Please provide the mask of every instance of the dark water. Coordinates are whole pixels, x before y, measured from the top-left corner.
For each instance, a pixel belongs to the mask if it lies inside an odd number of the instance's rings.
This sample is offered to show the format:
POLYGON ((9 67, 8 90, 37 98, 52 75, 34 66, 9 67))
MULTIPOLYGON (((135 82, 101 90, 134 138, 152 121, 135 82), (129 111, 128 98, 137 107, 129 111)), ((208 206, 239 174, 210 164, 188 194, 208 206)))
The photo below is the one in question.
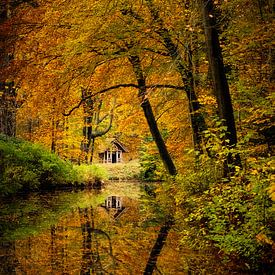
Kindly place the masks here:
MULTIPOLYGON (((89 190, 74 192, 65 191, 52 194, 34 194, 23 200, 14 199, 8 202, 2 202, 0 207, 0 227, 1 231, 0 244, 0 274, 144 274, 150 255, 162 228, 162 224, 156 220, 152 222, 154 214, 143 202, 141 198, 143 193, 139 183, 113 182, 104 187, 101 191, 89 190)), ((203 253, 196 253, 181 246, 179 235, 173 226, 169 233, 159 256, 155 254, 157 261, 155 274, 226 274, 217 268, 218 262, 212 263, 214 258, 203 253), (195 273, 189 273, 191 269, 196 270, 195 273), (208 263, 207 268, 202 265, 208 263)))

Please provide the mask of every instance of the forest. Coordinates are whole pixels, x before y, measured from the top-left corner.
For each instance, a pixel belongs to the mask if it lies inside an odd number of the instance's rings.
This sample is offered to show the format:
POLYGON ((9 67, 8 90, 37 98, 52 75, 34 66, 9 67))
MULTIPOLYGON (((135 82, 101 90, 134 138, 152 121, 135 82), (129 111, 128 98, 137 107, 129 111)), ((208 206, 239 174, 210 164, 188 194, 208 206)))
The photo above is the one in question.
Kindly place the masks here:
MULTIPOLYGON (((116 140, 125 152, 125 161, 112 177, 116 179, 119 173, 143 182, 145 191, 147 208, 155 209, 163 240, 157 240, 154 247, 157 256, 150 255, 144 274, 162 274, 157 268, 157 261, 165 244, 165 239, 173 230, 179 232, 179 243, 194 250, 211 251, 232 268, 232 274, 272 274, 274 261, 274 205, 275 195, 274 172, 274 84, 275 76, 274 21, 275 4, 273 0, 72 0, 0 0, 0 198, 15 197, 23 191, 30 192, 69 185, 89 185, 107 180, 106 172, 113 164, 101 167, 103 151, 111 140, 116 140)), ((120 153, 115 156, 116 161, 123 157, 120 153)))

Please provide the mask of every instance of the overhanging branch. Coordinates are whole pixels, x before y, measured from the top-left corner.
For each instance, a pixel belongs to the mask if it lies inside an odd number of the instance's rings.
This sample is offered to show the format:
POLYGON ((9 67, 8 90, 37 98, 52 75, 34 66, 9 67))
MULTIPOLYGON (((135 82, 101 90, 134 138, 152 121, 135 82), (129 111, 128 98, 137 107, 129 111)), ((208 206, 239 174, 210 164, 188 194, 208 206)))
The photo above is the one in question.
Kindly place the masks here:
MULTIPOLYGON (((124 88, 130 88, 130 87, 138 89, 140 87, 136 84, 130 83, 126 84, 120 84, 109 87, 99 91, 93 94, 88 96, 81 99, 78 104, 73 107, 68 113, 63 113, 64 116, 68 116, 72 114, 73 111, 79 108, 82 104, 82 103, 91 98, 103 93, 108 92, 115 89, 124 88)), ((166 88, 173 89, 182 90, 186 89, 182 86, 179 86, 167 84, 152 84, 154 85, 149 85, 145 87, 148 89, 166 88)))

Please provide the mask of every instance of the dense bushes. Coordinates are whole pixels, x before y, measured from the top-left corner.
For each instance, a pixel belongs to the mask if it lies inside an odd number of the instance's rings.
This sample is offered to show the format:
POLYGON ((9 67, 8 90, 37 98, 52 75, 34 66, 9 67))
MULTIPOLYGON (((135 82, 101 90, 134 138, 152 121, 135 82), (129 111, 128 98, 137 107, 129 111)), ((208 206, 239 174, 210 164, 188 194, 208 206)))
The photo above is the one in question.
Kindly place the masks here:
POLYGON ((174 214, 177 230, 181 232, 182 245, 201 250, 212 250, 225 261, 232 261, 234 268, 251 273, 262 272, 262 274, 272 266, 272 255, 274 248, 274 219, 272 205, 274 201, 274 182, 272 185, 274 161, 270 155, 254 154, 254 151, 250 150, 249 137, 244 137, 236 148, 229 148, 222 142, 223 130, 218 124, 214 129, 210 129, 205 133, 207 138, 205 154, 199 156, 197 164, 191 165, 175 178, 170 179, 160 185, 158 184, 153 196, 156 202, 151 204, 161 212, 163 216, 168 216, 167 211, 174 214), (225 178, 223 176, 223 167, 228 153, 232 156, 239 155, 242 160, 242 167, 234 166, 234 172, 225 178))
POLYGON ((222 178, 210 159, 198 170, 190 168, 186 173, 179 175, 174 179, 156 185, 154 196, 150 197, 149 204, 156 218, 167 217, 173 213, 176 223, 174 229, 181 233, 181 244, 185 247, 190 247, 196 250, 205 251, 210 251, 219 256, 221 261, 225 263, 229 261, 233 264, 235 270, 240 270, 255 274, 267 274, 264 272, 272 267, 272 250, 274 246, 274 219, 272 209, 272 200, 269 193, 271 181, 271 174, 272 166, 270 160, 266 159, 248 160, 245 168, 230 178, 230 180, 222 178))
POLYGON ((38 188, 53 187, 59 185, 63 185, 72 182, 77 178, 71 164, 64 161, 54 154, 52 154, 39 145, 33 144, 22 140, 0 136, 0 195, 9 195, 20 191, 37 190, 38 188))
POLYGON ((245 167, 237 172, 229 178, 223 179, 213 164, 213 160, 208 159, 199 171, 190 169, 186 174, 178 176, 169 188, 169 193, 173 194, 176 210, 176 220, 181 220, 180 230, 182 231, 182 242, 196 248, 216 247, 223 259, 239 260, 241 270, 262 270, 265 266, 270 266, 272 259, 272 247, 274 244, 274 233, 272 229, 274 226, 274 218, 272 214, 272 200, 269 192, 271 183, 272 167, 272 163, 270 158, 251 158, 247 157, 245 163, 245 167))

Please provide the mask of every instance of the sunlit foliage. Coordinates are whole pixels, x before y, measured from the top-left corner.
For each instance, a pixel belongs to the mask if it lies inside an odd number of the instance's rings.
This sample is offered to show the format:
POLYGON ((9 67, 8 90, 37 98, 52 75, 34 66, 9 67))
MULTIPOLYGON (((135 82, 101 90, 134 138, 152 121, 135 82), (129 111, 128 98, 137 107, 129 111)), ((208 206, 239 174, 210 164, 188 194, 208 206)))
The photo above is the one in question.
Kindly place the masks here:
MULTIPOLYGON (((163 167, 140 105, 146 100, 151 104, 154 117, 169 154, 175 164, 177 176, 155 190, 148 190, 158 203, 149 200, 149 207, 158 208, 158 218, 167 216, 167 209, 175 213, 176 227, 182 235, 182 242, 191 246, 214 248, 222 255, 233 261, 240 260, 240 268, 247 271, 258 270, 271 264, 270 256, 274 247, 273 225, 271 205, 274 200, 274 185, 272 176, 274 149, 274 33, 274 9, 272 1, 265 0, 197 1, 178 0, 164 1, 155 0, 99 1, 86 1, 40 0, 31 5, 25 1, 13 7, 0 21, 1 33, 1 81, 5 83, 13 81, 16 91, 17 135, 34 143, 40 143, 63 158, 77 163, 86 162, 81 149, 84 127, 92 127, 94 131, 98 125, 84 123, 83 119, 87 112, 82 94, 83 89, 90 92, 86 100, 95 98, 102 102, 101 115, 107 117, 113 109, 112 126, 105 135, 96 139, 94 144, 95 152, 105 143, 107 137, 119 137, 128 147, 131 155, 128 159, 139 159, 144 179, 165 181, 168 177, 163 167), (236 126, 237 141, 233 147, 228 135, 230 129, 221 118, 222 104, 217 104, 217 94, 213 93, 213 79, 207 50, 209 46, 204 35, 202 4, 210 1, 214 8, 209 17, 216 20, 214 28, 219 39, 225 74, 233 107, 232 118, 236 126), (134 58, 138 59, 144 83, 138 79, 132 62, 134 58), (194 118, 199 118, 203 126, 196 129, 194 118), (239 163, 229 162, 230 157, 239 157, 239 163), (231 173, 222 173, 226 163, 231 173), (193 109, 195 101, 198 108, 193 109)), ((6 169, 2 194, 11 192, 9 184, 12 178, 16 189, 33 181, 33 188, 38 186, 42 176, 33 168, 34 162, 22 151, 18 150, 7 155, 15 157, 0 165, 6 169), (20 161, 33 169, 19 168, 20 161)), ((48 178, 56 177, 56 165, 49 162, 45 160, 48 178)), ((91 180, 96 180, 90 168, 82 166, 78 168, 91 180)), ((121 169, 113 169, 114 175, 121 179, 121 169)), ((1 141, 5 152, 12 150, 1 141)), ((107 120, 100 126, 104 129, 108 124, 107 120)), ((129 165, 129 174, 136 171, 129 165)), ((126 253, 130 263, 134 258, 126 253)), ((103 178, 105 172, 97 171, 103 178)), ((94 114, 100 110, 93 109, 94 114)), ((58 160, 51 156, 53 162, 58 160)), ((36 154, 37 150, 29 149, 36 154)))

